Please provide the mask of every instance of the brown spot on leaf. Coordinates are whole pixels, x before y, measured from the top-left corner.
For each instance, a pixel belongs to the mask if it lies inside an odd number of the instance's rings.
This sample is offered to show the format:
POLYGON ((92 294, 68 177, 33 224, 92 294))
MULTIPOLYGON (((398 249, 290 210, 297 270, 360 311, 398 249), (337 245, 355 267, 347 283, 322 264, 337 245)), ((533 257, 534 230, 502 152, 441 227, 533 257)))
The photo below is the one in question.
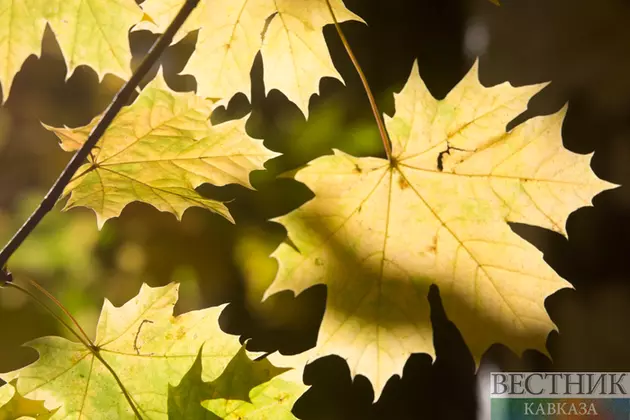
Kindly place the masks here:
POLYGON ((409 184, 403 176, 401 174, 398 179, 398 184, 401 190, 407 189, 409 186, 409 184))
POLYGON ((433 254, 437 253, 437 245, 438 239, 436 234, 433 238, 432 243, 428 248, 428 252, 433 253, 433 254))

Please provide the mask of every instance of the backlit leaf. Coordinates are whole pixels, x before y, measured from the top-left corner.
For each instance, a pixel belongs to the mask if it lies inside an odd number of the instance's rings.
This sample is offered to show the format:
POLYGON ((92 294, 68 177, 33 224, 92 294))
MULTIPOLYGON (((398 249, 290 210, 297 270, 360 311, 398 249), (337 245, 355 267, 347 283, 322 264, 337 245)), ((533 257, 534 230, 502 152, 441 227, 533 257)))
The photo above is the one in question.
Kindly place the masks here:
POLYGON ((70 77, 78 65, 87 65, 94 69, 101 79, 107 72, 125 79, 131 75, 130 67, 131 55, 128 38, 129 29, 142 18, 143 12, 133 0, 0 0, 0 79, 5 99, 8 97, 13 79, 25 60, 30 55, 40 56, 41 41, 46 23, 49 24, 56 37, 68 68, 67 77, 70 77))
POLYGON ((294 420, 291 409, 295 401, 306 390, 300 381, 293 382, 284 373, 289 369, 277 368, 266 359, 259 361, 252 361, 246 354, 245 350, 241 349, 228 365, 220 376, 211 382, 204 382, 201 377, 202 372, 201 361, 199 357, 177 387, 171 387, 169 391, 169 420, 221 419, 240 420, 294 420))
POLYGON ((566 108, 553 115, 533 118, 506 134, 505 125, 525 109, 528 101, 543 85, 513 87, 506 83, 488 88, 478 82, 477 64, 444 100, 435 100, 421 81, 416 64, 404 89, 396 97, 396 115, 385 120, 393 145, 393 164, 383 159, 354 157, 339 151, 317 159, 296 173, 295 178, 309 187, 316 196, 298 209, 276 220, 285 226, 292 245, 282 243, 273 254, 279 265, 277 277, 265 295, 288 289, 298 293, 311 286, 323 282, 328 288, 326 311, 312 358, 336 353, 347 360, 353 375, 361 374, 371 379, 377 399, 389 377, 400 373, 410 353, 422 352, 434 355, 427 293, 431 284, 438 284, 448 317, 457 325, 476 359, 493 343, 500 342, 519 352, 531 347, 545 352, 545 339, 554 326, 545 309, 544 299, 559 289, 571 286, 543 261, 541 252, 510 229, 508 222, 524 223, 551 229, 566 235, 565 223, 571 211, 590 204, 592 196, 614 185, 598 179, 589 169, 590 156, 573 153, 562 147, 561 128, 566 108))
MULTIPOLYGON (((264 79, 266 90, 279 89, 307 115, 310 96, 318 91, 320 79, 326 76, 340 78, 331 60, 322 32, 324 26, 333 22, 325 0, 202 0, 201 4, 180 32, 176 40, 196 29, 200 30, 195 50, 183 72, 194 75, 198 83, 197 94, 216 99, 228 99, 240 91, 250 97, 250 72, 255 55, 261 50, 264 67, 264 79)), ((182 0, 147 0, 142 5, 144 11, 155 23, 145 21, 136 26, 137 29, 148 29, 154 31, 164 31, 166 27, 181 5, 182 0)), ((341 0, 330 0, 339 21, 353 20, 362 21, 359 17, 347 10, 341 0)))
POLYGON ((35 418, 38 420, 49 420, 56 410, 50 410, 46 409, 42 401, 37 401, 24 398, 20 394, 16 392, 13 383, 6 384, 0 388, 0 420, 11 420, 25 418, 35 418))
MULTIPOLYGON (((169 90, 160 75, 154 81, 145 88, 133 104, 121 111, 92 152, 88 162, 82 166, 64 191, 64 195, 70 195, 65 209, 82 206, 95 210, 99 227, 110 218, 119 216, 125 206, 134 201, 149 203, 160 210, 174 213, 179 220, 187 208, 194 206, 205 208, 232 220, 228 210, 222 203, 203 197, 194 189, 204 182, 219 186, 234 183, 250 188, 249 175, 251 171, 264 168, 263 163, 277 154, 266 149, 261 141, 250 138, 245 131, 245 118, 213 126, 209 120, 213 103, 191 93, 180 93, 169 90)), ((86 126, 77 128, 62 128, 46 127, 58 136, 65 151, 73 151, 80 147, 97 121, 98 117, 86 126)))
MULTIPOLYGON (((173 399, 173 385, 188 381, 186 373, 193 367, 194 373, 204 381, 197 384, 187 383, 190 395, 202 395, 207 388, 193 389, 208 383, 220 391, 210 394, 209 398, 249 396, 248 406, 253 413, 259 409, 264 412, 270 402, 258 396, 275 387, 285 369, 276 368, 267 361, 252 362, 244 353, 237 337, 224 334, 217 323, 222 306, 190 312, 174 317, 172 313, 177 297, 177 284, 170 285, 153 288, 143 285, 137 296, 118 308, 106 300, 98 323, 95 344, 100 355, 113 369, 144 419, 169 419, 169 395, 173 399), (253 374, 251 378, 242 376, 247 372, 253 374)), ((47 409, 59 408, 51 418, 132 419, 136 418, 115 377, 95 355, 82 344, 57 337, 45 337, 26 343, 39 352, 39 359, 29 366, 0 376, 6 380, 16 380, 16 390, 25 398, 43 401, 47 409)), ((297 382, 291 389, 296 393, 290 396, 294 401, 305 388, 297 382)), ((211 413, 204 409, 208 416, 186 418, 213 418, 211 413)), ((221 413, 218 418, 231 418, 228 413, 221 413)), ((0 391, 0 402, 6 399, 0 391)), ((0 414, 6 408, 0 405, 0 414)))

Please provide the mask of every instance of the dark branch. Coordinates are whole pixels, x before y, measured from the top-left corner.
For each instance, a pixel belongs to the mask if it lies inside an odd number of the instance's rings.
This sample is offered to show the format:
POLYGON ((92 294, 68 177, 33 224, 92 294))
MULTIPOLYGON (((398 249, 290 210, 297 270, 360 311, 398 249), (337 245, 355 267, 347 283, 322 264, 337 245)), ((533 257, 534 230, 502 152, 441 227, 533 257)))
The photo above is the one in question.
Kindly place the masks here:
POLYGON ((180 11, 163 34, 158 38, 132 76, 118 92, 98 123, 91 132, 87 140, 71 159, 38 207, 0 252, 0 266, 2 270, 0 277, 0 284, 11 281, 10 275, 6 268, 6 264, 11 255, 15 252, 48 212, 52 209, 61 196, 66 186, 87 157, 92 149, 112 122, 122 107, 128 103, 131 96, 141 81, 155 63, 166 48, 171 44, 173 37, 197 5, 200 0, 186 0, 180 11))

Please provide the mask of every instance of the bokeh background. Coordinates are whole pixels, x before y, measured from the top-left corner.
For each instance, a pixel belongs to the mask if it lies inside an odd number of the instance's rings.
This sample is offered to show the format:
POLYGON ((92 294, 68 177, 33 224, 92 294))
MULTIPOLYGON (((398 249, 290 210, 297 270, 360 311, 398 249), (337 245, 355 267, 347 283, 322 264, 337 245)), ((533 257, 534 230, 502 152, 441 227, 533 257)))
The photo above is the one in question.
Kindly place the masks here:
MULTIPOLYGON (((442 99, 480 56, 480 78, 486 86, 508 81, 515 85, 553 81, 532 100, 524 118, 556 112, 568 101, 570 107, 563 129, 565 147, 577 153, 595 153, 591 164, 597 176, 621 185, 594 198, 594 206, 577 210, 568 221, 569 240, 555 233, 529 226, 512 227, 542 250, 552 267, 575 286, 550 296, 545 304, 559 331, 549 334, 547 355, 531 350, 517 356, 498 343, 487 352, 478 372, 455 326, 448 321, 435 290, 430 295, 437 357, 435 361, 420 353, 409 358, 402 378, 393 377, 375 405, 370 382, 360 376, 352 380, 344 360, 334 355, 314 362, 306 369, 304 381, 313 387, 297 402, 294 412, 300 419, 486 419, 487 401, 479 390, 485 372, 492 369, 515 370, 630 371, 630 189, 630 0, 503 0, 500 8, 484 0, 345 0, 346 6, 366 20, 368 26, 353 22, 342 25, 373 89, 382 112, 394 114, 393 94, 402 88, 416 59, 421 74, 434 96, 442 99)), ((304 185, 278 176, 336 148, 361 156, 384 156, 377 130, 359 80, 332 26, 324 30, 335 65, 345 80, 322 79, 320 93, 311 99, 309 121, 280 93, 274 90, 265 98, 260 56, 252 69, 252 104, 241 93, 212 114, 216 123, 249 114, 248 132, 282 155, 251 176, 256 192, 239 187, 199 187, 203 195, 228 201, 237 224, 200 209, 188 209, 181 222, 144 204, 133 203, 98 232, 93 212, 81 208, 62 214, 60 205, 50 213, 9 262, 17 283, 33 278, 63 302, 89 333, 93 331, 104 296, 117 306, 136 295, 142 282, 156 287, 174 281, 182 283, 177 313, 230 302, 220 319, 223 330, 249 340, 250 348, 292 354, 313 346, 326 297, 325 286, 314 287, 297 296, 285 291, 260 304, 261 295, 274 276, 277 262, 267 257, 287 234, 281 226, 268 220, 294 209, 313 196, 304 185)), ((86 124, 107 105, 123 82, 108 75, 101 81, 91 69, 81 66, 69 79, 55 37, 47 29, 40 58, 30 57, 16 78, 11 94, 0 109, 0 241, 5 243, 36 206, 71 156, 59 149, 56 139, 40 124, 76 126, 86 124)), ((0 371, 12 370, 35 360, 36 353, 20 344, 43 335, 67 333, 32 301, 9 288, 0 290, 0 371)), ((160 62, 169 85, 176 90, 195 90, 195 78, 179 74, 193 50, 197 36, 195 32, 167 50, 160 62)), ((135 67, 157 36, 140 30, 129 35, 135 67)))

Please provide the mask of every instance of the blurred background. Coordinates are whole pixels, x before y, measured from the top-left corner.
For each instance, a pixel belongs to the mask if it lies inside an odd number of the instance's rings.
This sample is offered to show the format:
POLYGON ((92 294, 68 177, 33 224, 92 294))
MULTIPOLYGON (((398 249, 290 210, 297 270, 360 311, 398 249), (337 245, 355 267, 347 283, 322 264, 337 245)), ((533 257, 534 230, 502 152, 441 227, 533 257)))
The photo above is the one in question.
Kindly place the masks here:
MULTIPOLYGON (((569 239, 532 226, 513 225, 514 230, 537 246, 554 269, 574 285, 575 290, 565 289, 547 299, 546 306, 559 331, 549 334, 547 356, 533 350, 517 356, 498 343, 486 353, 480 369, 630 371, 630 213, 630 6, 629 0, 502 0, 500 8, 485 0, 344 0, 347 7, 367 21, 342 25, 374 91, 381 110, 391 116, 394 112, 393 93, 401 90, 416 59, 422 76, 434 96, 442 99, 480 56, 480 80, 488 86, 507 81, 519 85, 553 81, 531 101, 527 113, 510 126, 532 116, 554 113, 569 101, 569 110, 563 129, 565 147, 577 153, 595 153, 591 166, 599 177, 622 186, 595 197, 594 206, 575 211, 568 221, 569 239)), ((94 214, 83 208, 61 213, 62 204, 50 213, 9 262, 17 283, 33 278, 64 303, 89 333, 93 333, 104 296, 117 306, 136 295, 143 282, 155 287, 174 281, 182 283, 177 313, 230 302, 220 319, 223 330, 250 340, 249 349, 298 353, 314 345, 325 302, 325 286, 312 287, 298 296, 283 291, 260 304, 262 294, 275 275, 276 262, 267 257, 287 235, 283 227, 268 220, 293 210, 313 196, 303 184, 276 177, 336 148, 358 156, 384 156, 380 139, 359 80, 332 26, 324 30, 334 63, 346 82, 325 78, 320 83, 320 94, 311 98, 309 120, 277 90, 264 95, 260 56, 252 69, 252 104, 241 93, 211 115, 216 123, 250 114, 247 128, 252 137, 264 139, 266 148, 283 153, 251 176, 256 192, 235 186, 199 188, 204 195, 226 201, 236 221, 235 226, 213 213, 194 208, 187 211, 182 220, 135 202, 98 232, 94 214)), ((41 124, 75 126, 86 124, 107 105, 123 81, 108 75, 101 81, 91 69, 82 66, 69 78, 55 37, 47 29, 40 58, 30 57, 17 75, 11 93, 0 110, 0 241, 6 242, 36 206, 70 158, 41 124)), ((297 402, 294 412, 300 419, 484 419, 484 399, 478 400, 478 377, 471 356, 434 292, 430 297, 437 355, 434 362, 425 354, 412 355, 401 378, 393 377, 376 405, 369 381, 360 376, 352 380, 344 360, 333 355, 309 364, 303 380, 313 387, 297 402)), ((67 335, 60 325, 31 301, 9 288, 0 290, 0 372, 15 369, 36 360, 36 353, 20 344, 43 335, 67 335)), ((167 83, 177 91, 195 90, 195 78, 179 74, 194 48, 197 34, 193 33, 166 51, 161 61, 167 83)), ((157 36, 141 30, 130 34, 134 68, 157 36)))

